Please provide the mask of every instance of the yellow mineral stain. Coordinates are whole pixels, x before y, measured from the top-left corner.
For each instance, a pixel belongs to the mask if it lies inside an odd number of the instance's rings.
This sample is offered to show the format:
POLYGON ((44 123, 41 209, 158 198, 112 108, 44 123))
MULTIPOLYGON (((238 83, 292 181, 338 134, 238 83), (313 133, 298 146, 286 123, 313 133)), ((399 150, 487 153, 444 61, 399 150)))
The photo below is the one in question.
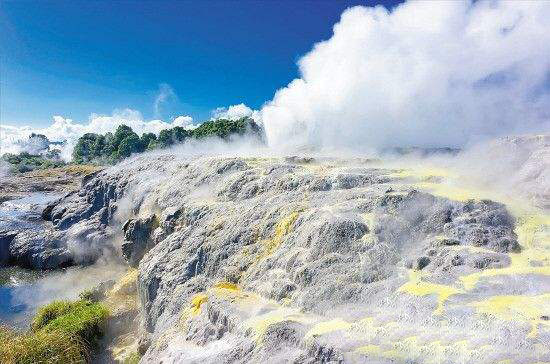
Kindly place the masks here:
POLYGON ((439 315, 443 313, 444 304, 450 296, 463 292, 453 286, 432 283, 423 281, 421 273, 419 271, 409 270, 409 281, 403 285, 398 290, 398 292, 404 292, 416 296, 437 295, 437 307, 433 314, 439 315))
POLYGON ((224 281, 220 282, 219 282, 214 285, 214 288, 218 288, 232 290, 236 291, 240 289, 239 288, 237 284, 232 283, 224 281))
POLYGON ((391 361, 403 361, 420 362, 428 364, 438 364, 445 361, 451 354, 459 361, 458 358, 470 358, 478 356, 483 357, 492 351, 490 347, 483 351, 479 347, 475 349, 469 349, 469 343, 467 339, 449 343, 444 343, 439 340, 428 342, 424 342, 417 336, 410 336, 405 338, 388 342, 381 345, 374 345, 370 344, 359 347, 355 351, 368 357, 389 359, 391 361))
POLYGON ((362 346, 357 349, 356 348, 356 352, 369 356, 370 355, 374 355, 379 356, 382 352, 382 350, 380 346, 376 345, 369 344, 369 345, 362 346))
POLYGON ((251 317, 243 324, 253 333, 257 348, 263 343, 265 334, 270 326, 284 321, 288 321, 305 323, 309 322, 306 316, 295 310, 283 308, 276 308, 276 309, 261 315, 251 317))
POLYGON ((269 239, 262 241, 264 247, 264 251, 260 258, 262 258, 271 255, 280 245, 285 235, 286 235, 292 231, 292 227, 299 215, 299 211, 296 211, 286 216, 280 221, 279 221, 275 227, 275 233, 273 237, 269 239))
POLYGON ((434 178, 447 177, 451 176, 448 170, 440 168, 422 166, 412 169, 408 168, 398 169, 394 170, 393 172, 388 174, 389 177, 406 179, 410 178, 419 181, 429 181, 434 178))
POLYGON ((127 295, 129 292, 135 291, 139 272, 137 269, 132 268, 118 280, 115 284, 109 291, 107 294, 108 297, 123 295, 127 295))
POLYGON ((351 328, 352 324, 343 320, 337 318, 329 321, 320 322, 315 325, 306 333, 305 338, 306 341, 316 336, 320 336, 327 333, 343 330, 347 330, 351 328))
POLYGON ((201 293, 194 295, 191 301, 191 313, 192 315, 196 315, 200 314, 202 305, 207 302, 208 298, 207 294, 202 293, 201 293))
POLYGON ((550 322, 542 319, 542 316, 547 316, 550 312, 550 293, 540 295, 534 296, 518 295, 496 296, 491 297, 485 300, 472 303, 471 305, 475 307, 479 313, 483 313, 493 315, 501 319, 511 321, 528 321, 532 324, 528 337, 537 337, 539 326, 545 326, 550 328, 550 322))

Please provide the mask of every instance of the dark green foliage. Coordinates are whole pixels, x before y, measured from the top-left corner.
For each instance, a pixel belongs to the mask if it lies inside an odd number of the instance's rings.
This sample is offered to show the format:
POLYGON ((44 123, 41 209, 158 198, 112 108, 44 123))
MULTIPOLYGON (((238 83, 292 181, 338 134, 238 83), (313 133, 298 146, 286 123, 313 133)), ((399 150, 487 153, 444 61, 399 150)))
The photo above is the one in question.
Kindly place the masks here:
POLYGON ((105 136, 92 133, 87 133, 80 137, 72 153, 74 163, 87 163, 100 157, 101 157, 106 146, 106 140, 105 136))
POLYGON ((156 141, 156 147, 160 148, 164 148, 170 146, 174 144, 184 142, 189 136, 190 138, 191 133, 185 129, 181 127, 176 126, 175 128, 162 130, 159 134, 159 136, 156 141))
POLYGON ((242 135, 246 133, 260 135, 260 129, 251 118, 242 118, 237 120, 220 119, 206 122, 194 130, 190 131, 178 126, 160 131, 158 137, 152 133, 145 133, 140 137, 129 127, 125 125, 119 126, 114 134, 108 133, 104 136, 91 133, 83 135, 79 140, 73 152, 73 162, 78 163, 86 163, 91 161, 99 163, 114 163, 128 157, 134 153, 139 153, 158 148, 165 148, 183 142, 189 138, 203 138, 213 136, 226 139, 235 134, 242 135))
POLYGON ((115 132, 114 136, 111 142, 111 144, 114 149, 114 150, 118 150, 118 148, 124 139, 125 139, 130 136, 135 136, 139 138, 139 137, 129 126, 125 125, 120 125, 115 132))
POLYGON ((57 142, 50 142, 48 138, 45 135, 32 133, 26 142, 22 141, 21 144, 31 152, 22 152, 19 154, 6 153, 0 158, 4 161, 10 164, 10 170, 15 173, 29 172, 38 169, 44 169, 58 167, 65 165, 65 163, 61 160, 59 150, 55 149, 49 150, 50 145, 57 145, 61 143, 57 142))
POLYGON ((160 132, 158 137, 157 140, 156 146, 160 148, 164 148, 173 144, 173 138, 171 129, 165 129, 160 132))
POLYGON ((146 150, 148 150, 150 145, 154 145, 157 139, 157 136, 153 133, 144 133, 141 137, 140 141, 141 147, 140 153, 146 150))
POLYGON ((194 138, 202 138, 212 136, 216 136, 222 138, 226 138, 233 134, 237 134, 241 135, 247 132, 258 133, 259 129, 252 119, 246 117, 236 120, 219 119, 208 121, 200 125, 198 128, 194 129, 192 133, 194 138))
POLYGON ((133 133, 128 135, 122 140, 118 146, 116 158, 119 159, 123 159, 129 157, 133 153, 141 152, 142 151, 140 139, 137 134, 133 133))

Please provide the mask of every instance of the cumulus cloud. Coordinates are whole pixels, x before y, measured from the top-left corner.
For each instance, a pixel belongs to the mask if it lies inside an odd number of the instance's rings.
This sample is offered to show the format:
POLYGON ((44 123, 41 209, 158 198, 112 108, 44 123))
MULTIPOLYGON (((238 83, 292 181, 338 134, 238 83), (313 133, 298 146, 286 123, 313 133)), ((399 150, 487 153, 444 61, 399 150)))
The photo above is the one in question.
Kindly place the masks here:
POLYGON ((173 120, 172 125, 182 127, 188 130, 191 130, 197 127, 193 122, 193 118, 189 116, 178 116, 173 120))
POLYGON ((334 27, 332 38, 317 44, 298 63, 301 77, 276 92, 274 98, 263 107, 260 113, 270 146, 287 147, 315 146, 322 147, 461 146, 473 140, 507 134, 550 129, 550 1, 446 1, 436 2, 408 1, 390 12, 383 7, 356 7, 346 10, 334 27))
POLYGON ((104 134, 108 132, 114 132, 118 126, 124 124, 130 126, 136 133, 140 135, 146 132, 151 132, 158 134, 161 130, 171 128, 175 126, 182 126, 185 122, 188 128, 193 119, 188 116, 181 116, 175 119, 173 123, 166 122, 161 120, 153 120, 145 121, 139 112, 131 109, 126 109, 122 110, 115 110, 111 116, 92 114, 87 123, 83 124, 75 122, 71 119, 65 118, 61 116, 53 116, 53 122, 50 126, 43 128, 20 127, 5 125, 0 125, 0 143, 1 147, 0 154, 9 153, 19 153, 24 151, 33 152, 25 142, 31 133, 35 133, 44 134, 51 141, 65 141, 65 144, 61 146, 62 156, 65 160, 70 160, 73 147, 76 143, 79 137, 86 133, 93 133, 104 134))
POLYGON ((239 119, 243 117, 249 117, 256 118, 257 112, 249 107, 243 103, 235 105, 232 105, 228 107, 219 107, 212 111, 212 119, 218 119, 223 118, 221 119, 235 120, 239 119))

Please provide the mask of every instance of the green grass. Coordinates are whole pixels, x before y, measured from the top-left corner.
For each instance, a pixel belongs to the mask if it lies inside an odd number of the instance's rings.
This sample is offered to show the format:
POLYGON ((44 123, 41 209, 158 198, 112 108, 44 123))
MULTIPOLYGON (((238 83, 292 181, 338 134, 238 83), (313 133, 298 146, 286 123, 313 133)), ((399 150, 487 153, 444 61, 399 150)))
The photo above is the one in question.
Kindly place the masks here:
POLYGON ((91 353, 98 346, 98 341, 103 335, 105 322, 109 313, 105 306, 99 303, 95 303, 85 300, 73 301, 56 301, 41 308, 34 318, 29 332, 22 334, 18 334, 5 327, 0 327, 0 363, 13 364, 50 363, 86 363, 90 361, 91 353))

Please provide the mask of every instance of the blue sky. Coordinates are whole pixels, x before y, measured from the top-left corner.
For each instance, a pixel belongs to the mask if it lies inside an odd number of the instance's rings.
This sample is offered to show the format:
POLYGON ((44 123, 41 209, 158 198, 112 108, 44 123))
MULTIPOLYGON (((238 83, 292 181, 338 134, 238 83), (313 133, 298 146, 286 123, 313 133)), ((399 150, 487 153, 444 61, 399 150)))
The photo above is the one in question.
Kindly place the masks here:
MULTIPOLYGON (((130 108, 141 112, 145 119, 158 118, 168 120, 177 115, 191 115, 196 120, 206 119, 214 108, 243 102, 254 109, 273 97, 274 92, 297 76, 296 61, 318 41, 328 39, 343 10, 352 5, 373 5, 381 1, 85 1, 67 1, 0 1, 0 49, 2 53, 1 82, 1 121, 6 124, 40 126, 49 125, 52 115, 60 115, 79 121, 86 121, 91 113, 110 114, 116 109, 130 108), (158 114, 153 106, 161 84, 168 84, 177 96, 164 103, 158 114)), ((384 6, 391 8, 395 1, 383 1, 384 6)))

